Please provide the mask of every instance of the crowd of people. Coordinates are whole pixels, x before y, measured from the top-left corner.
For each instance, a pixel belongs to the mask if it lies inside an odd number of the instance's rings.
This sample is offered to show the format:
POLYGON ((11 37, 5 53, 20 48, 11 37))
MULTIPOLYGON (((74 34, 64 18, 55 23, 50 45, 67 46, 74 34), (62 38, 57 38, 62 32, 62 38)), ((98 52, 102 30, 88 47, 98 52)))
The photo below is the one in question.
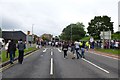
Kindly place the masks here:
POLYGON ((99 40, 95 41, 94 40, 95 47, 98 48, 113 49, 120 49, 120 40, 105 40, 104 43, 104 47, 103 45, 103 41, 99 40))
MULTIPOLYGON (((68 51, 72 53, 74 56, 73 55, 72 59, 75 59, 75 55, 77 59, 81 58, 85 58, 85 54, 84 56, 85 51, 88 51, 91 47, 91 49, 98 48, 103 48, 103 41, 100 40, 91 42, 89 41, 77 41, 73 42, 72 40, 72 42, 62 41, 55 41, 57 42, 53 41, 49 41, 51 42, 43 41, 44 40, 40 41, 37 41, 36 44, 36 48, 40 48, 47 45, 54 47, 61 47, 63 52, 64 52, 64 59, 66 59, 68 55, 68 51)), ((19 52, 18 61, 21 65, 23 62, 24 54, 24 50, 26 47, 26 42, 23 42, 22 39, 20 39, 17 44, 12 40, 9 40, 7 44, 5 45, 6 53, 6 58, 8 58, 8 54, 10 58, 10 62, 12 65, 15 57, 15 55, 16 50, 17 48, 19 52)), ((120 41, 116 40, 117 41, 113 40, 109 41, 110 40, 105 40, 104 44, 104 48, 106 49, 110 48, 108 49, 120 49, 120 41)))
POLYGON ((103 47, 103 41, 99 40, 98 41, 94 41, 92 42, 88 41, 84 41, 76 42, 78 41, 72 42, 66 42, 66 41, 62 43, 62 49, 64 53, 64 57, 66 60, 67 54, 67 53, 70 47, 71 52, 78 57, 77 58, 78 60, 81 56, 81 58, 85 58, 85 54, 84 56, 85 51, 88 51, 88 49, 100 48, 109 49, 120 49, 120 41, 118 40, 114 40, 108 41, 110 40, 105 40, 104 45, 103 47))
POLYGON ((22 41, 22 39, 20 39, 17 44, 16 44, 14 40, 9 40, 7 44, 5 46, 6 53, 6 57, 7 59, 9 55, 10 61, 10 62, 12 65, 14 61, 16 54, 15 56, 17 48, 19 53, 18 58, 18 63, 22 64, 23 62, 24 54, 24 50, 26 47, 25 42, 22 41))
POLYGON ((90 46, 89 42, 82 41, 80 42, 74 41, 76 42, 67 43, 69 42, 63 42, 62 46, 62 50, 64 53, 64 59, 68 58, 67 57, 67 53, 69 49, 71 49, 69 50, 73 53, 74 57, 73 55, 72 59, 75 59, 75 54, 78 60, 80 58, 85 58, 84 52, 85 54, 85 48, 87 51, 90 47, 90 46))

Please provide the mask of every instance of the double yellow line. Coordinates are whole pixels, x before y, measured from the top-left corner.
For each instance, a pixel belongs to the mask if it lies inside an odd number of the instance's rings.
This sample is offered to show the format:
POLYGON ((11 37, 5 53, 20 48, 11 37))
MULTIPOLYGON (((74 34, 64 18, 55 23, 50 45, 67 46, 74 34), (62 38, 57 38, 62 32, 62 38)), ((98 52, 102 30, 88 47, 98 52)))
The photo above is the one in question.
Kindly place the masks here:
MULTIPOLYGON (((0 72, 1 72, 13 66, 18 63, 17 59, 15 62, 14 60, 14 64, 9 64, 1 68, 0 67, 0 72)), ((38 51, 39 50, 36 51, 31 53, 23 57, 26 58, 30 56, 34 53, 38 51)))

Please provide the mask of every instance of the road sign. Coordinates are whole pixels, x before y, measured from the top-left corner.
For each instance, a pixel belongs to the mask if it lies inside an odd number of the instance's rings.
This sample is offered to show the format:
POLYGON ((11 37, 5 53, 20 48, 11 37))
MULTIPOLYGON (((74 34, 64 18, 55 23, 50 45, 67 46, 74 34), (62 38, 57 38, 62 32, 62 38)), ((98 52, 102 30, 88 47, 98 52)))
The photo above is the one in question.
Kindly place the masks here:
POLYGON ((107 31, 103 32, 103 30, 100 35, 101 39, 111 39, 111 31, 107 31))

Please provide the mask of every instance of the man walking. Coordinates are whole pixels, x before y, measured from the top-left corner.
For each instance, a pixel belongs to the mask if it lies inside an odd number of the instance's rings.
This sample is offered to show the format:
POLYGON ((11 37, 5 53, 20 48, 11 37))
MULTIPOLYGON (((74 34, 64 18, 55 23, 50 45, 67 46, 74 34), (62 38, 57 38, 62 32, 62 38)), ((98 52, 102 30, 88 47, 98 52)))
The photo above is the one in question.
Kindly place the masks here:
POLYGON ((25 44, 22 40, 21 38, 20 40, 17 47, 19 51, 18 61, 21 65, 22 64, 24 55, 24 49, 26 48, 25 44))
POLYGON ((75 47, 77 58, 78 60, 80 56, 81 57, 82 57, 80 53, 79 54, 80 47, 79 42, 75 42, 75 47))
POLYGON ((81 52, 82 58, 85 58, 84 54, 85 52, 85 42, 83 40, 83 43, 81 47, 81 52))
POLYGON ((12 39, 8 46, 8 52, 10 55, 10 63, 13 64, 15 51, 16 51, 16 45, 13 41, 12 39))
POLYGON ((64 42, 63 47, 62 45, 62 49, 64 53, 64 59, 68 59, 66 58, 67 56, 68 46, 67 42, 64 42))

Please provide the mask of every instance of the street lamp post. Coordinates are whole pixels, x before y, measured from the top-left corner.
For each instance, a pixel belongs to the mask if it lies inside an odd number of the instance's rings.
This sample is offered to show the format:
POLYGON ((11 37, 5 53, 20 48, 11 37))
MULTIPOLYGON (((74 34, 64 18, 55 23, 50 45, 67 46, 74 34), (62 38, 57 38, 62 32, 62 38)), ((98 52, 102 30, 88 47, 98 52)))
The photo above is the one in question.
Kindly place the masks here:
POLYGON ((33 28, 34 24, 32 24, 32 41, 31 39, 32 43, 33 46, 33 40, 34 42, 33 38, 34 40, 33 36, 34 38, 33 32, 33 28))

